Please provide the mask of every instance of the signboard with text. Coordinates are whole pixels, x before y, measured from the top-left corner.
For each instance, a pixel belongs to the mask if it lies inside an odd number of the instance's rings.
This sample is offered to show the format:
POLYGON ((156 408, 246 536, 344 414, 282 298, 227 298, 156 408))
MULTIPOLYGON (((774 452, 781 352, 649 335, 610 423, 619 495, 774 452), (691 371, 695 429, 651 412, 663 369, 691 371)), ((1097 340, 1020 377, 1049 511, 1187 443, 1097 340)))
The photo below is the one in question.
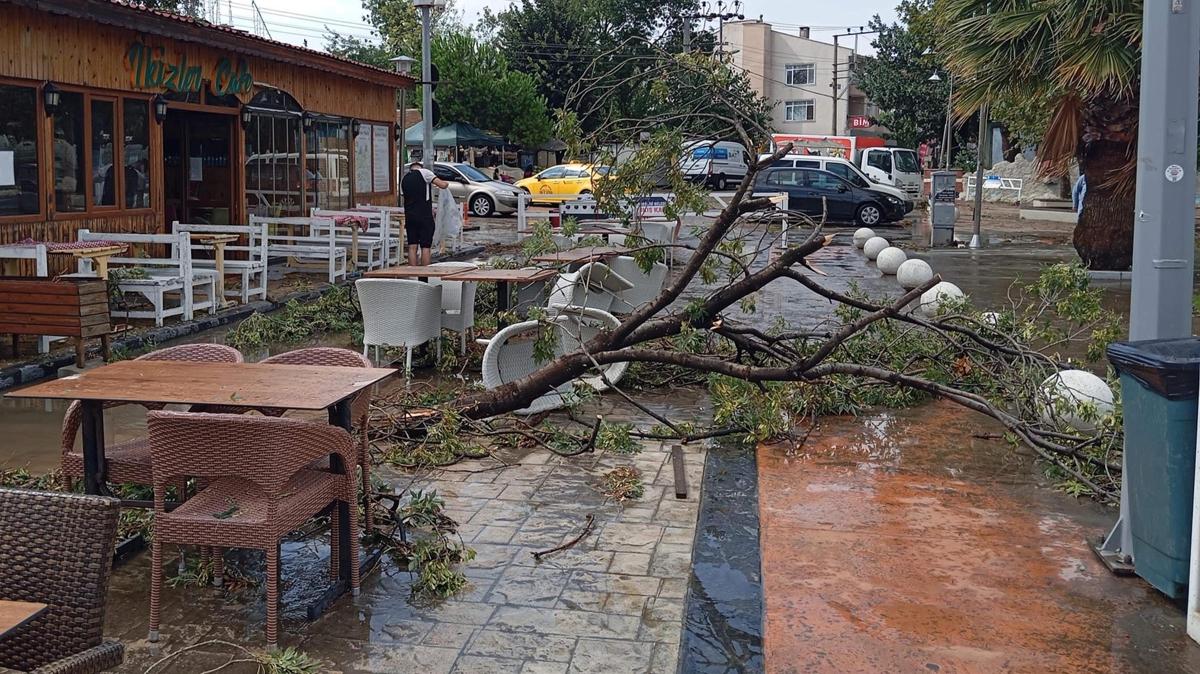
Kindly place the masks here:
POLYGON ((212 92, 219 96, 248 93, 252 88, 254 79, 245 60, 240 58, 235 61, 229 57, 222 57, 208 70, 201 64, 190 62, 186 53, 170 58, 162 47, 151 47, 141 42, 133 42, 126 52, 126 63, 130 71, 133 89, 184 93, 200 91, 204 81, 211 82, 212 92))
POLYGON ((864 115, 851 115, 849 118, 849 128, 854 129, 863 129, 872 126, 870 118, 864 115))

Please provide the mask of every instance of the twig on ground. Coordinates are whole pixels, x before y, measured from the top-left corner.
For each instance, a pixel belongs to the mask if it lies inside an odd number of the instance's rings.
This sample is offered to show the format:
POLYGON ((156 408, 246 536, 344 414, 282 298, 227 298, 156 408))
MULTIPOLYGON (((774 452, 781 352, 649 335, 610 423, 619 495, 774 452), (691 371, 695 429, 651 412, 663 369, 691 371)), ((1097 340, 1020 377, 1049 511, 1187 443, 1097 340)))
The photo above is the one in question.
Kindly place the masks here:
POLYGON ((585 526, 580 534, 568 542, 550 549, 542 551, 535 551, 531 553, 536 561, 541 561, 545 556, 571 548, 585 538, 592 530, 594 523, 594 515, 590 513, 586 516, 585 526))

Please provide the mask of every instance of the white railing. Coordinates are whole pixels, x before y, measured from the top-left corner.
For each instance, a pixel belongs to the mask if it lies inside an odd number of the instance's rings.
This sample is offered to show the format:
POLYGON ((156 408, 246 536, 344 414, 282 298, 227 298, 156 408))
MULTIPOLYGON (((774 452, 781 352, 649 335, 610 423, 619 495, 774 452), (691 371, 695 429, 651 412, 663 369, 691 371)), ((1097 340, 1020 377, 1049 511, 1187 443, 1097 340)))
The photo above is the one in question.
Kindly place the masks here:
MULTIPOLYGON (((996 176, 985 176, 983 186, 983 190, 995 190, 1015 192, 1017 201, 1020 201, 1023 189, 1023 179, 1017 178, 1011 178, 996 176)), ((964 199, 969 199, 973 198, 976 185, 976 177, 970 174, 966 179, 964 194, 964 199)))

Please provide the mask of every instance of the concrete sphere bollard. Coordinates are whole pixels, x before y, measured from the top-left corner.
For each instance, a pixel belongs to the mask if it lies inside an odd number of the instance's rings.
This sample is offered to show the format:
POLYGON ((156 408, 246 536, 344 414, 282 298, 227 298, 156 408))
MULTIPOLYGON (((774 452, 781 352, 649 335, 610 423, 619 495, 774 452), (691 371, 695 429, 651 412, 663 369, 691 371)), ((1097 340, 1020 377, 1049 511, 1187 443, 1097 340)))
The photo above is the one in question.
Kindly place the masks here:
POLYGON ((1080 408, 1084 405, 1094 406, 1097 417, 1102 418, 1113 412, 1113 392, 1104 380, 1091 372, 1080 370, 1065 370, 1048 377, 1042 384, 1042 390, 1049 403, 1044 405, 1042 419, 1050 423, 1054 419, 1064 422, 1078 431, 1086 433, 1097 430, 1097 420, 1085 419, 1080 408))
POLYGON ((853 242, 856 248, 862 249, 866 241, 876 236, 872 229, 865 227, 863 227, 856 230, 853 235, 853 242))
POLYGON ((876 263, 879 270, 886 275, 895 275, 900 267, 906 260, 906 254, 900 248, 894 247, 888 247, 879 253, 876 258, 876 263))
POLYGON ((921 313, 930 318, 936 317, 940 309, 946 302, 960 299, 964 297, 964 293, 955 285, 946 281, 942 281, 923 293, 919 301, 919 309, 921 313))
POLYGON ((866 241, 863 247, 863 251, 869 260, 875 260, 880 252, 890 246, 889 242, 882 237, 876 236, 866 241))
POLYGON ((916 258, 903 261, 898 268, 896 273, 898 281, 903 288, 910 290, 915 288, 927 282, 933 278, 933 271, 929 265, 924 261, 916 258))

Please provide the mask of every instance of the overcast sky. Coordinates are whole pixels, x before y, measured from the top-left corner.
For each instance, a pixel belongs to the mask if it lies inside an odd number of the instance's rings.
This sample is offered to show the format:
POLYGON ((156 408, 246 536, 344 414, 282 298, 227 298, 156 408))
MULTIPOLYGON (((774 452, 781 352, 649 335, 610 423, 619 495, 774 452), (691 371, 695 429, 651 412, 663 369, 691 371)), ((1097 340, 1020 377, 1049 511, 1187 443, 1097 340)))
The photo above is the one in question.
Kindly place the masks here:
MULTIPOLYGON (((886 19, 894 20, 896 0, 744 0, 743 14, 749 19, 762 15, 765 21, 778 25, 780 30, 791 32, 801 25, 813 27, 812 37, 828 41, 835 30, 844 31, 844 27, 865 25, 874 14, 879 13, 886 19)), ((367 36, 369 29, 362 22, 361 0, 256 0, 268 28, 275 39, 300 44, 307 40, 310 47, 321 48, 324 42, 321 37, 325 25, 345 33, 367 36)), ((234 24, 241 28, 252 29, 251 0, 219 0, 223 19, 232 8, 234 24)), ((455 0, 467 21, 473 22, 485 6, 499 12, 508 6, 511 0, 455 0)), ((863 38, 860 44, 861 51, 869 51, 869 39, 863 38)))

